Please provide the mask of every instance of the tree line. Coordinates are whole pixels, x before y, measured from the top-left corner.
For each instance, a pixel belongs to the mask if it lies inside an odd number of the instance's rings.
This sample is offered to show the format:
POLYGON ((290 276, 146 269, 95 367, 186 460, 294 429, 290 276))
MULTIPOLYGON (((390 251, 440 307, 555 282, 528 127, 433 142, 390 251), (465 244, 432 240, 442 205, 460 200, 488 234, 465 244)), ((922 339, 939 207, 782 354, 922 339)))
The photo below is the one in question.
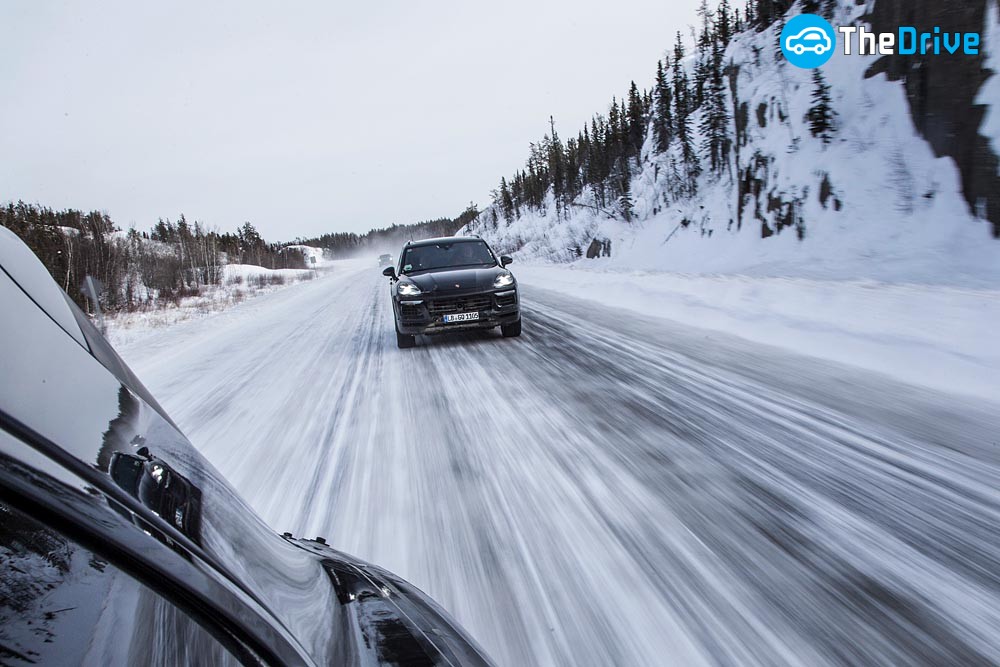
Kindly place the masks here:
POLYGON ((133 229, 121 230, 106 213, 68 209, 60 211, 21 201, 0 208, 0 225, 9 228, 23 240, 42 262, 56 281, 78 305, 86 309, 87 305, 79 288, 86 276, 93 276, 103 283, 102 307, 110 311, 131 311, 143 309, 155 303, 174 302, 185 296, 197 295, 205 286, 221 284, 222 266, 228 263, 247 263, 272 268, 307 268, 301 253, 264 240, 249 221, 232 233, 221 233, 207 228, 198 221, 191 223, 182 215, 175 221, 160 219, 148 233, 133 229))
POLYGON ((406 241, 424 238, 451 236, 479 215, 479 211, 475 204, 471 203, 461 214, 454 218, 444 217, 432 220, 406 224, 394 224, 387 227, 373 229, 363 234, 350 232, 338 233, 329 233, 310 238, 298 238, 294 243, 322 248, 330 258, 342 258, 364 253, 383 252, 396 253, 406 241))

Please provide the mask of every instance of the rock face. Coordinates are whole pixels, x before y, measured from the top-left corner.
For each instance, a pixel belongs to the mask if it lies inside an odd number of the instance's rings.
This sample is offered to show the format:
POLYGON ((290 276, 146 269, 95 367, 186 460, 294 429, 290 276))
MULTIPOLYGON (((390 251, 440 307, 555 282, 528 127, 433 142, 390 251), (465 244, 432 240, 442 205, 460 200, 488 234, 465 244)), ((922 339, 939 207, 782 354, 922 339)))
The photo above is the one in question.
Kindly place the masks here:
MULTIPOLYGON (((1000 239, 1000 178, 998 174, 998 158, 987 139, 978 133, 987 108, 975 102, 980 87, 994 73, 984 67, 985 43, 979 56, 955 55, 891 55, 881 58, 868 72, 869 76, 885 72, 891 80, 902 80, 906 91, 914 124, 938 156, 948 156, 955 160, 961 173, 963 192, 971 210, 992 222, 994 236, 1000 239)), ((871 14, 866 17, 875 32, 896 32, 900 25, 915 26, 921 33, 939 25, 943 32, 982 32, 989 2, 985 0, 963 0, 959 2, 943 2, 939 0, 876 0, 871 14)))
POLYGON ((586 257, 589 259, 593 259, 599 257, 609 257, 611 254, 611 241, 608 239, 597 239, 593 239, 586 252, 586 257))

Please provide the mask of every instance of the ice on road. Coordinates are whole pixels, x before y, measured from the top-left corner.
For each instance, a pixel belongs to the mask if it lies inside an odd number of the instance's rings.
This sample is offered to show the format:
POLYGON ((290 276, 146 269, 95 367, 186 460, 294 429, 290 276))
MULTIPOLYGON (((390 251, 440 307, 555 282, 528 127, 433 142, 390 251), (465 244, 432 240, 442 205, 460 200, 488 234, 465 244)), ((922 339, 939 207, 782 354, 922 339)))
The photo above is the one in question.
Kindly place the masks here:
POLYGON ((386 283, 373 263, 340 264, 334 275, 260 297, 226 313, 158 333, 123 351, 128 361, 190 438, 276 530, 325 537, 336 547, 389 568, 427 591, 453 613, 502 665, 829 664, 988 664, 1000 661, 1000 406, 911 387, 874 374, 548 292, 543 285, 523 284, 524 335, 516 340, 489 334, 423 339, 415 350, 395 347, 386 283))

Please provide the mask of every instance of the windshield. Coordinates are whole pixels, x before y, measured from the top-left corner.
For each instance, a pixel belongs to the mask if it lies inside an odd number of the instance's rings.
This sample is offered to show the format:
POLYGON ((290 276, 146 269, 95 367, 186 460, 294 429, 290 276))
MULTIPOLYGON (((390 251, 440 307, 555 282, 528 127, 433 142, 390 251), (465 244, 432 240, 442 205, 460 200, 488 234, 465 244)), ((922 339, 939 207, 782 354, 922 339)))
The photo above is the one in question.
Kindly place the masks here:
POLYGON ((480 266, 493 266, 497 263, 492 253, 482 240, 442 243, 411 247, 404 250, 402 273, 409 273, 436 269, 480 266))

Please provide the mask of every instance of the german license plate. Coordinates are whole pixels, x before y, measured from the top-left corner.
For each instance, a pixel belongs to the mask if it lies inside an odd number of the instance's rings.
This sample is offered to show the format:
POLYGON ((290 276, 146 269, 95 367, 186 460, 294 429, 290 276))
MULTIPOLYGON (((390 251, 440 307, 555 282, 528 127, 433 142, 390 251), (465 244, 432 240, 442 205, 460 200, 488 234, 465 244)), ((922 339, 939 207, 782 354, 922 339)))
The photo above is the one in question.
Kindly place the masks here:
POLYGON ((468 312, 466 313, 449 314, 443 316, 443 323, 451 323, 473 321, 479 320, 479 312, 468 312))

